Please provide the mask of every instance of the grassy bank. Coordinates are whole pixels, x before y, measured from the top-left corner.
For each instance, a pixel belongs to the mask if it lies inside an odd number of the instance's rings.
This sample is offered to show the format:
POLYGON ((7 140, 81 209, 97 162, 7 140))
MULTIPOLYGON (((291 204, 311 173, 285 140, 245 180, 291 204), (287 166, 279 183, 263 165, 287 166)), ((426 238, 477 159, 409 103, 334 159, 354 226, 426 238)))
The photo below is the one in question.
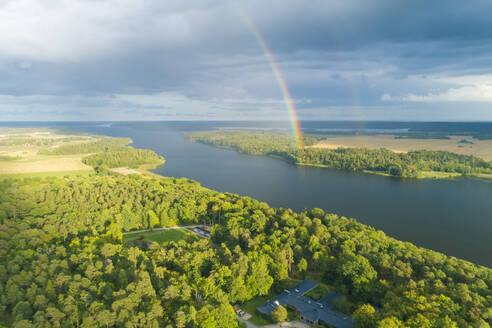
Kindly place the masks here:
POLYGON ((171 229, 167 230, 151 231, 146 232, 128 233, 123 236, 123 240, 126 242, 134 241, 138 240, 142 240, 150 242, 155 242, 159 243, 173 241, 185 240, 189 238, 196 238, 196 236, 192 233, 183 229, 171 229))

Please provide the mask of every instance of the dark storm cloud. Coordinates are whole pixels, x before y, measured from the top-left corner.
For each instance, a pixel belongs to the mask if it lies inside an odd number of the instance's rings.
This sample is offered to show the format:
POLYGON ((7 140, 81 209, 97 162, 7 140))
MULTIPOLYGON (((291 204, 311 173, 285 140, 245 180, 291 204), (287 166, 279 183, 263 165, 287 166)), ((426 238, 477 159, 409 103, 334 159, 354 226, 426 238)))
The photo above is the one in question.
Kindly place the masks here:
MULTIPOLYGON (((41 4, 31 0, 19 0, 16 4, 5 2, 0 4, 0 11, 7 19, 0 23, 0 88, 0 113, 11 113, 13 105, 20 114, 29 106, 29 113, 47 113, 50 104, 57 116, 80 114, 94 115, 93 107, 119 118, 130 118, 145 110, 153 110, 153 117, 185 116, 234 118, 236 113, 253 113, 266 117, 277 116, 283 109, 280 93, 269 65, 256 39, 241 15, 246 14, 256 24, 277 59, 294 97, 301 116, 323 117, 323 111, 344 118, 343 108, 386 108, 393 113, 409 102, 418 114, 423 102, 472 101, 475 94, 482 101, 488 101, 492 56, 492 3, 487 1, 326 1, 184 1, 82 1, 66 6, 62 3, 41 4), (480 83, 472 84, 472 76, 485 76, 480 83)), ((475 117, 492 117, 491 113, 479 106, 475 117)))
MULTIPOLYGON (((265 27, 266 33, 273 40, 275 44, 282 45, 287 49, 296 49, 300 47, 312 49, 325 49, 330 50, 337 46, 343 49, 357 48, 378 42, 401 43, 436 41, 466 42, 490 40, 492 36, 492 23, 490 19, 492 3, 487 1, 385 1, 363 2, 355 1, 331 2, 323 1, 297 2, 297 5, 287 6, 278 13, 272 15, 271 11, 265 10, 260 10, 261 5, 251 6, 248 11, 257 13, 258 21, 265 27), (282 39, 281 35, 287 36, 282 39)), ((281 6, 282 1, 276 3, 281 6)))

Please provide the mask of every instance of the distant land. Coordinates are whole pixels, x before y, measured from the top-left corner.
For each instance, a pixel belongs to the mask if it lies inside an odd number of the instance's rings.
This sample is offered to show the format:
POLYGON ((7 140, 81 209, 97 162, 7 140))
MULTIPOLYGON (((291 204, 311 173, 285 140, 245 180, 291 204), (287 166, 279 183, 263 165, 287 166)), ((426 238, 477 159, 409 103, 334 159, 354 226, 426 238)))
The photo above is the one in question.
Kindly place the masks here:
POLYGON ((163 159, 153 153, 146 150, 140 150, 126 146, 132 142, 130 138, 114 138, 98 135, 76 134, 50 129, 24 128, 0 128, 0 175, 39 176, 56 174, 61 175, 88 175, 104 163, 108 169, 125 174, 136 173, 140 174, 145 172, 149 169, 164 163, 163 159))
POLYGON ((377 135, 355 135, 349 136, 331 135, 310 147, 319 148, 335 149, 340 147, 349 148, 368 148, 372 149, 385 148, 398 153, 406 153, 410 151, 421 150, 444 151, 465 155, 469 155, 489 161, 492 161, 492 139, 483 140, 474 138, 471 136, 455 136, 451 135, 444 138, 418 138, 402 137, 401 135, 381 134, 377 135))
POLYGON ((492 178, 492 163, 481 158, 468 154, 472 152, 492 156, 492 141, 460 137, 448 137, 435 139, 427 138, 413 138, 390 135, 347 136, 317 135, 305 135, 302 147, 299 146, 291 136, 285 133, 248 130, 220 130, 212 131, 193 132, 188 134, 190 140, 221 147, 230 148, 249 155, 262 155, 281 158, 295 164, 305 166, 313 166, 383 175, 396 177, 425 179, 426 178, 439 179, 454 178, 460 176, 470 176, 482 178, 492 178))

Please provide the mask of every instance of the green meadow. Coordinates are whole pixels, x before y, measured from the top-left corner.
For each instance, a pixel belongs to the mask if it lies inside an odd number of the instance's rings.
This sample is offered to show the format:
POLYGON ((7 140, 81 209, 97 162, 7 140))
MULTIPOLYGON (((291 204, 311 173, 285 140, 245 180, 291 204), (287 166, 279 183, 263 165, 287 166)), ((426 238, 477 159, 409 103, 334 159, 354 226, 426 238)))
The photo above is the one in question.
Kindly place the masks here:
POLYGON ((133 241, 141 239, 149 242, 153 242, 162 243, 164 242, 185 240, 189 238, 198 238, 194 234, 183 229, 168 229, 170 230, 149 231, 145 232, 129 233, 124 235, 123 238, 125 242, 133 241))

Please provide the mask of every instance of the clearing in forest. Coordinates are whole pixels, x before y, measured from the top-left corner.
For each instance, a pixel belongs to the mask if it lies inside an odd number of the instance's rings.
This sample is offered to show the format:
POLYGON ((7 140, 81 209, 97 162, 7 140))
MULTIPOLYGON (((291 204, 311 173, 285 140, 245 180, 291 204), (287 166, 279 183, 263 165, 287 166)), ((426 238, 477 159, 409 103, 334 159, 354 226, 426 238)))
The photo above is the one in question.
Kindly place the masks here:
POLYGON ((166 230, 162 230, 142 232, 130 233, 124 235, 123 238, 125 242, 129 242, 139 240, 144 240, 144 241, 161 243, 164 242, 184 240, 191 237, 196 238, 194 234, 183 229, 170 229, 166 230))

